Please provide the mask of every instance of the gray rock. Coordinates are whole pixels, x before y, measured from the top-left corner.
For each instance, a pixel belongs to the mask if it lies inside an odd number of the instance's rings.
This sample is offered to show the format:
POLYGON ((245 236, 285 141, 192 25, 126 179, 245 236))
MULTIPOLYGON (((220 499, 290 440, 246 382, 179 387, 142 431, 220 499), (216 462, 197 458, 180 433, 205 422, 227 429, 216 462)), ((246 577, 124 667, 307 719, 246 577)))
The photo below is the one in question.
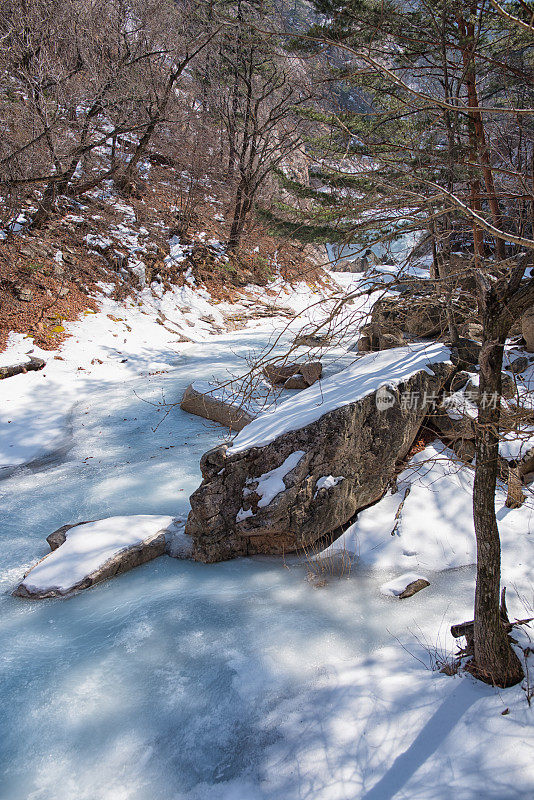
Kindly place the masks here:
POLYGON ((296 337, 293 343, 294 347, 304 346, 305 347, 323 347, 327 345, 331 342, 332 337, 327 335, 310 334, 310 335, 304 334, 296 337))
POLYGON ((450 388, 452 392, 458 391, 465 387, 468 382, 470 378, 470 373, 466 371, 460 371, 454 375, 451 381, 450 388))
POLYGON ((430 586, 430 582, 424 578, 420 578, 408 584, 404 590, 398 595, 399 599, 406 599, 412 596, 426 587, 430 586))
POLYGON ((228 427, 236 431, 240 430, 256 417, 250 410, 240 407, 238 402, 225 398, 223 394, 199 383, 189 385, 184 392, 180 406, 185 411, 228 427))
POLYGON ((304 363, 294 363, 281 365, 271 364, 266 365, 263 369, 263 373, 268 381, 274 385, 283 385, 287 388, 305 388, 311 385, 321 378, 322 372, 322 365, 319 361, 304 363), (291 381, 293 378, 301 376, 303 380, 291 381))
POLYGON ((402 331, 391 324, 385 323, 372 322, 363 326, 360 331, 360 337, 357 344, 358 352, 375 352, 395 348, 406 344, 406 340, 402 331))
POLYGON ((284 388, 289 389, 296 389, 301 390, 307 388, 308 386, 303 376, 299 374, 292 376, 286 380, 284 384, 284 388))
POLYGON ((399 400, 403 392, 416 392, 421 398, 439 392, 454 370, 450 362, 432 364, 431 371, 420 370, 390 392, 394 401, 382 410, 377 409, 377 392, 326 413, 315 421, 297 430, 284 433, 268 444, 232 453, 225 444, 207 452, 201 459, 202 484, 191 496, 191 509, 185 530, 194 540, 194 558, 206 563, 259 553, 278 554, 292 552, 311 545, 352 518, 356 512, 380 499, 394 475, 397 462, 406 456, 427 413, 422 403, 407 409, 399 400), (283 478, 283 488, 266 506, 260 506, 258 494, 253 488, 260 477, 278 468, 296 451, 304 452, 299 461, 283 478), (329 475, 343 476, 343 480, 326 492, 315 492, 318 479, 329 475))
POLYGON ((502 396, 506 399, 510 399, 516 395, 517 391, 516 383, 513 377, 503 371, 501 375, 502 396))
POLYGON ((456 357, 452 356, 460 370, 468 370, 474 366, 478 365, 481 348, 481 346, 477 341, 464 337, 460 337, 455 344, 456 357))

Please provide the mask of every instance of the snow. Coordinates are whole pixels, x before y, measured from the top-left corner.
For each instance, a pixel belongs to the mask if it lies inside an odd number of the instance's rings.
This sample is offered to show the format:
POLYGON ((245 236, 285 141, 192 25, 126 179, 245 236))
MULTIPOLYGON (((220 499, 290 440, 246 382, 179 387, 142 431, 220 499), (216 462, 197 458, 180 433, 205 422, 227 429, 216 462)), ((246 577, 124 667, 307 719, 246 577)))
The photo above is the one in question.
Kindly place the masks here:
MULTIPOLYGON (((473 471, 457 459, 452 451, 436 442, 413 457, 404 471, 398 476, 396 493, 388 491, 379 503, 359 514, 356 520, 322 555, 345 551, 357 555, 361 564, 375 568, 392 571, 418 569, 429 571, 447 570, 476 564, 476 543, 472 513, 473 471)), ((506 487, 499 486, 496 496, 496 508, 503 550, 503 584, 516 587, 517 592, 531 593, 532 579, 530 564, 534 563, 534 540, 530 533, 534 525, 534 504, 530 499, 519 509, 506 509, 506 487)))
MULTIPOLYGON (((269 505, 275 497, 286 489, 284 479, 287 474, 296 467, 306 452, 298 450, 288 456, 280 466, 263 474, 257 478, 248 478, 243 493, 245 498, 254 491, 260 498, 257 504, 260 507, 265 507, 269 505), (257 484, 256 488, 253 490, 248 487, 253 484, 257 484)), ((254 515, 252 509, 245 509, 241 508, 236 517, 236 522, 240 522, 254 515)))
MULTIPOLYGON (((305 454, 304 451, 298 450, 289 455, 280 466, 263 474, 257 478, 248 478, 246 482, 247 487, 253 484, 257 484, 254 491, 260 498, 257 504, 260 507, 265 507, 269 505, 275 497, 286 489, 284 479, 287 474, 296 467, 305 454)), ((253 511, 240 509, 235 520, 239 522, 253 515, 253 511)), ((245 497, 251 494, 253 490, 245 487, 243 493, 245 497)))
POLYGON ((109 560, 121 552, 140 544, 148 538, 160 531, 167 529, 172 522, 172 517, 163 515, 136 515, 132 516, 117 516, 91 522, 74 527, 66 533, 66 541, 38 563, 24 579, 22 585, 30 591, 57 590, 62 593, 66 593, 88 576, 98 570, 109 560))
POLYGON ((335 477, 331 475, 323 476, 318 479, 316 483, 316 490, 325 489, 329 489, 334 487, 340 483, 344 478, 344 476, 339 476, 335 477))
MULTIPOLYGON (((156 295, 148 288, 139 293, 137 304, 130 300, 119 303, 104 295, 99 298, 99 311, 82 315, 77 321, 62 323, 70 336, 57 351, 45 351, 32 344, 32 340, 20 334, 10 334, 7 348, 0 356, 0 365, 7 365, 27 361, 31 355, 43 358, 46 362, 45 370, 22 374, 0 382, 0 469, 24 464, 64 448, 69 438, 70 417, 75 404, 103 389, 135 379, 152 371, 155 362, 170 370, 187 357, 197 343, 214 338, 213 324, 200 318, 210 314, 216 325, 224 325, 224 311, 233 308, 228 304, 214 304, 205 291, 183 286, 156 295), (191 345, 180 342, 180 335, 194 341, 191 345), (163 316, 164 324, 156 322, 163 316)), ((208 359, 200 375, 212 377, 213 371, 208 359)), ((213 358, 216 363, 222 357, 217 354, 213 358)))
POLYGON ((251 448, 265 445, 287 432, 305 427, 329 412, 354 402, 374 392, 382 386, 394 388, 422 369, 431 374, 430 365, 450 361, 450 349, 438 343, 419 343, 406 347, 393 349, 363 356, 347 369, 300 392, 297 397, 286 400, 273 410, 265 412, 242 429, 229 448, 229 454, 239 453, 251 448))
POLYGON ((428 578, 418 573, 405 573, 381 585, 380 591, 383 595, 388 596, 397 597, 412 583, 418 580, 423 580, 428 581, 428 578))
POLYGON ((517 430, 504 435, 499 442, 499 454, 504 458, 508 460, 520 460, 529 454, 534 448, 534 426, 530 425, 519 426, 517 430))

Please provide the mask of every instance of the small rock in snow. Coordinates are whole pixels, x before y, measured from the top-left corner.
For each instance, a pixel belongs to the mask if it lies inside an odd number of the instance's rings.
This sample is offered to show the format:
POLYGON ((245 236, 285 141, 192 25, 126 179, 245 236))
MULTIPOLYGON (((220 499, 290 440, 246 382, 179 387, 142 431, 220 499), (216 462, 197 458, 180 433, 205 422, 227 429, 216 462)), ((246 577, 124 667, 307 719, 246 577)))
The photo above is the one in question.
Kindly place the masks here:
POLYGON ((431 584, 426 577, 411 573, 406 573, 384 584, 380 587, 380 591, 383 595, 397 597, 400 599, 406 599, 431 584))

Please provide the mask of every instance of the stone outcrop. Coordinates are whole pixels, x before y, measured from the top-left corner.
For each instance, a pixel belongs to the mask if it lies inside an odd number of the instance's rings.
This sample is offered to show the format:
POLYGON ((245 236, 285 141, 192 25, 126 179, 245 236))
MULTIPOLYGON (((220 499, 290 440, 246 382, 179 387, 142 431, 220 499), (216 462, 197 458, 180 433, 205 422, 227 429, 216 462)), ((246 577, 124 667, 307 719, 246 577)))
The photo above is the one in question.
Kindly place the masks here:
POLYGON ((165 553, 167 528, 172 525, 172 517, 140 515, 129 517, 113 517, 108 519, 64 525, 46 538, 52 551, 29 570, 12 594, 29 599, 41 599, 69 595, 92 586, 97 583, 130 570, 165 553))
MULTIPOLYGON (((437 297, 430 288, 419 287, 418 292, 408 286, 399 296, 382 298, 373 305, 370 322, 361 328, 358 344, 358 352, 373 352, 401 346, 407 342, 419 339, 431 339, 448 340, 449 331, 446 307, 443 298, 437 297)), ((468 307, 464 302, 453 300, 451 308, 454 322, 461 333, 468 333, 467 338, 461 339, 461 343, 469 341, 469 326, 473 324, 473 316, 476 316, 476 309, 468 307)), ((476 348, 474 343, 467 348, 468 355, 476 348)), ((463 361, 473 364, 473 360, 467 357, 463 361)))
POLYGON ((215 388, 206 382, 199 381, 188 386, 185 391, 180 404, 182 410, 218 423, 236 431, 240 430, 255 418, 255 414, 248 408, 242 407, 239 401, 221 388, 215 388))
MULTIPOLYGON (((394 475, 397 463, 406 456, 427 413, 423 402, 412 405, 400 402, 402 396, 434 397, 454 371, 446 349, 433 345, 439 356, 426 368, 417 367, 394 388, 379 388, 329 411, 298 429, 282 433, 268 443, 242 450, 223 445, 205 453, 201 460, 203 482, 191 497, 191 509, 185 531, 194 538, 194 558, 207 563, 259 553, 282 554, 308 547, 352 518, 356 512, 380 499, 394 475), (324 476, 337 476, 335 481, 324 481, 324 476)), ((313 387, 296 396, 303 406, 307 393, 315 404, 317 389, 313 387)), ((375 354, 356 362, 354 372, 365 362, 372 365, 375 354)), ((264 418, 278 430, 275 413, 264 418)), ((410 355, 406 348, 400 351, 408 364, 410 355)), ((339 382, 332 386, 336 392, 340 381, 338 375, 328 380, 339 382)), ((322 381, 321 389, 326 395, 329 381, 322 381)), ((293 401, 286 401, 284 412, 293 401)), ((388 381, 384 373, 381 384, 388 381)))

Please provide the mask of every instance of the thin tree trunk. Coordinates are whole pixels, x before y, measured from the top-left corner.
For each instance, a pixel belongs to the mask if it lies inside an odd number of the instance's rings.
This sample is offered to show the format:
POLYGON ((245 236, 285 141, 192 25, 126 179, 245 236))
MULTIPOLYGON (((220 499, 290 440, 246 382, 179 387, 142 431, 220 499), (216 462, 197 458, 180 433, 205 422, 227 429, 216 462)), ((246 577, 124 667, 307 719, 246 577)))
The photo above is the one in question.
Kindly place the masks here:
MULTIPOLYGON (((494 182, 482 115, 478 110, 479 106, 478 94, 476 86, 476 76, 474 56, 473 51, 475 39, 475 28, 471 18, 467 23, 462 15, 458 15, 458 25, 463 41, 461 48, 465 75, 464 80, 467 91, 469 105, 473 110, 469 111, 470 136, 475 144, 474 152, 475 162, 480 159, 485 185, 487 199, 496 229, 501 227, 501 215, 494 182)), ((505 249, 505 243, 503 239, 495 237, 496 252, 500 260, 504 260, 506 256, 505 249)), ((477 7, 473 3, 471 13, 476 15, 477 7)))
POLYGON ((485 312, 483 341, 480 357, 479 406, 476 440, 476 462, 473 497, 474 522, 477 542, 477 574, 475 598, 474 631, 474 666, 477 677, 489 683, 502 687, 514 685, 523 678, 523 670, 502 625, 499 611, 501 552, 498 526, 495 511, 495 494, 497 477, 502 363, 504 342, 507 335, 491 328, 491 308, 485 312))

